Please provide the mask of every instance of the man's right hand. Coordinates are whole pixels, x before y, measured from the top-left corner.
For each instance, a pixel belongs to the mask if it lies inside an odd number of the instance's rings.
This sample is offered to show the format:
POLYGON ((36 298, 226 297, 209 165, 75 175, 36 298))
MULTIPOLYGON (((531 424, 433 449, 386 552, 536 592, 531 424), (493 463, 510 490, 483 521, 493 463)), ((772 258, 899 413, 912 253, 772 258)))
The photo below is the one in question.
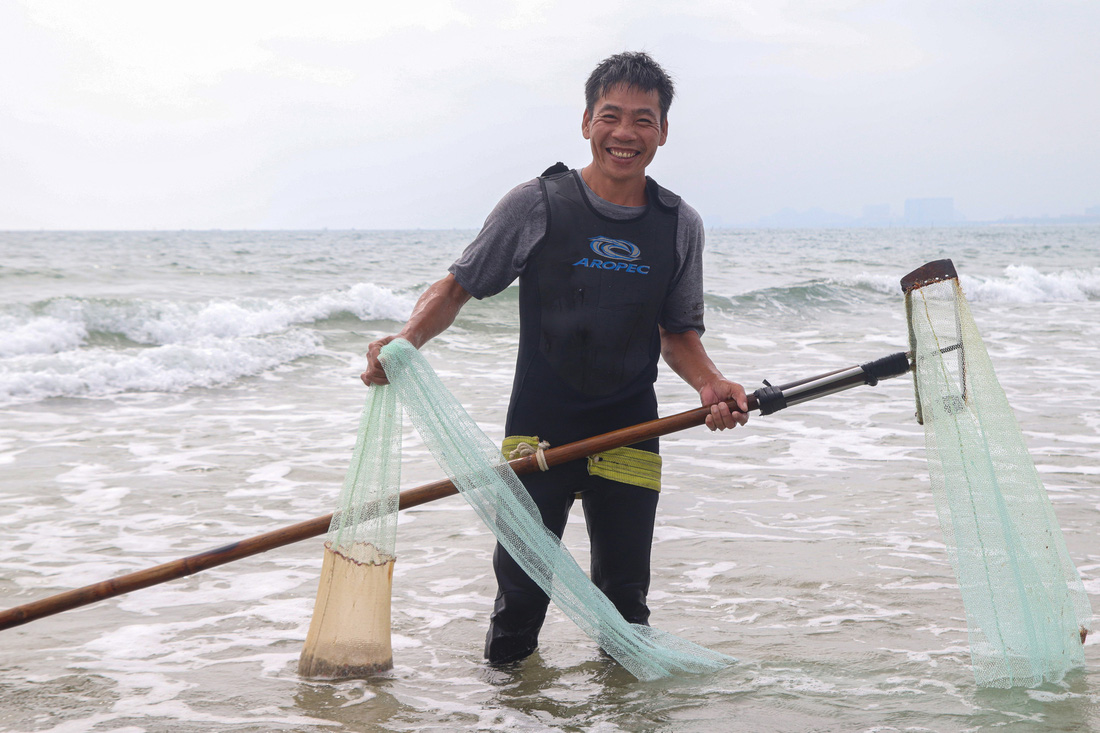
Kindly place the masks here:
POLYGON ((379 356, 381 348, 400 336, 396 335, 390 335, 370 343, 368 347, 367 358, 367 369, 361 374, 361 378, 365 385, 369 386, 373 384, 384 385, 389 384, 384 370, 380 362, 379 356))

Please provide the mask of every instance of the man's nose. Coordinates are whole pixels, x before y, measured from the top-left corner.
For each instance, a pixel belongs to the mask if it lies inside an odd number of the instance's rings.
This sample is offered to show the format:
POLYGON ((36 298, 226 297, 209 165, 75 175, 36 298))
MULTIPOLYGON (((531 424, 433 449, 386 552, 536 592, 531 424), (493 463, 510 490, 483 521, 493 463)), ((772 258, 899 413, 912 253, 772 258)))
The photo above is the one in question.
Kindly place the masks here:
POLYGON ((636 138, 636 131, 634 125, 630 121, 620 120, 611 133, 614 138, 623 140, 636 138))

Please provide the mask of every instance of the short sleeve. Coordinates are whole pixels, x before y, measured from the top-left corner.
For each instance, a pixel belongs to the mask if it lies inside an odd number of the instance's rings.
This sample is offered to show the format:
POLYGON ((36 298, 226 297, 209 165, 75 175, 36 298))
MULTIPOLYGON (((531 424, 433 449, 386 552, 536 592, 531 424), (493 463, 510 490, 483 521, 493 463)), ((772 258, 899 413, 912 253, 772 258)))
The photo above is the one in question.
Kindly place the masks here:
POLYGON ((547 209, 538 179, 534 179, 514 188, 505 195, 487 217, 480 232, 448 270, 459 284, 478 300, 502 292, 521 275, 531 253, 544 236, 547 228, 547 209))
POLYGON ((661 326, 671 333, 682 333, 693 329, 702 336, 704 329, 703 268, 702 263, 705 238, 705 231, 702 220, 697 211, 682 201, 679 207, 676 248, 679 267, 675 276, 659 320, 661 326))

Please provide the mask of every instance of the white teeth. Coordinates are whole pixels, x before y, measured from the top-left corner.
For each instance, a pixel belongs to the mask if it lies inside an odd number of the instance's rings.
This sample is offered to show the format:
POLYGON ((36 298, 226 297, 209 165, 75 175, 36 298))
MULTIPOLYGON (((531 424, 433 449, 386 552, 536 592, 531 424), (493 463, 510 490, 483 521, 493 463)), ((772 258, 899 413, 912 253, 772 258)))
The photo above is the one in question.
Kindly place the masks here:
POLYGON ((637 153, 634 151, 626 152, 622 152, 610 150, 611 155, 618 158, 629 158, 634 157, 637 153))

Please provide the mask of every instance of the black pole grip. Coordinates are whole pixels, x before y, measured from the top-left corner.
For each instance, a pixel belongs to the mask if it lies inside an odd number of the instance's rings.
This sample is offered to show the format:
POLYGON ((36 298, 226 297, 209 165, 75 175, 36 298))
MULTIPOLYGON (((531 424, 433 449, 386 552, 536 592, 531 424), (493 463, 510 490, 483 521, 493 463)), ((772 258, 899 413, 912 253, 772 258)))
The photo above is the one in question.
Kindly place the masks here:
POLYGON ((910 364, 907 352, 898 352, 861 365, 866 375, 866 385, 875 386, 879 380, 901 375, 909 371, 910 364))
POLYGON ((765 380, 765 387, 755 390, 754 395, 757 401, 761 415, 768 415, 787 407, 787 402, 781 387, 777 387, 770 384, 765 380))

